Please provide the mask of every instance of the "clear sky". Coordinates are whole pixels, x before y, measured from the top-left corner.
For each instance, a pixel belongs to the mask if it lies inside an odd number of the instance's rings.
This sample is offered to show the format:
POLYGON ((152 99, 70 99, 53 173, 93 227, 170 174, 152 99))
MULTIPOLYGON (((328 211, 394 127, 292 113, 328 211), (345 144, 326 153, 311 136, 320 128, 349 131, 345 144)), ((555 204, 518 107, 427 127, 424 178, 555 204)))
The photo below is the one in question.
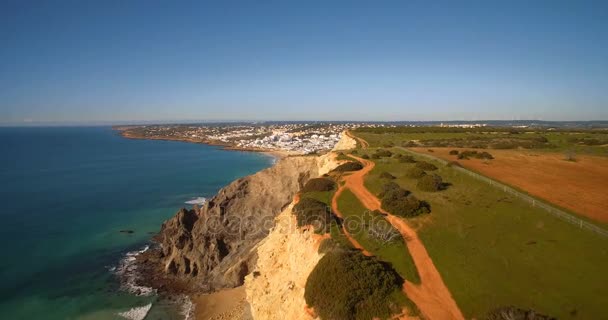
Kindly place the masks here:
POLYGON ((608 1, 445 1, 248 1, 176 1, 92 0, 58 1, 2 0, 0 4, 0 123, 21 123, 29 121, 84 122, 135 120, 458 120, 492 119, 608 120, 608 1))

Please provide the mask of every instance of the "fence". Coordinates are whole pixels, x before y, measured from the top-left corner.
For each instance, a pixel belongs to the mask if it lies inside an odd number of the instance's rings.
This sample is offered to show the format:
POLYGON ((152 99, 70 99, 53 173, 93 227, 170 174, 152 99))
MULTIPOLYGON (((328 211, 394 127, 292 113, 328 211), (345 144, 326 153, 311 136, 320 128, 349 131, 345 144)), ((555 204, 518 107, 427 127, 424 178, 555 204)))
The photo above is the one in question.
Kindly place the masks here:
MULTIPOLYGON (((565 221, 575 225, 582 229, 586 229, 608 238, 608 231, 598 226, 574 216, 564 211, 549 205, 524 193, 506 185, 484 176, 459 166, 453 166, 454 169, 469 175, 480 180, 484 181, 489 184, 501 189, 505 192, 513 195, 531 204, 532 206, 541 208, 559 218, 565 221)), ((399 147, 398 148, 405 151, 410 154, 423 157, 447 165, 448 161, 426 154, 418 153, 399 147)))

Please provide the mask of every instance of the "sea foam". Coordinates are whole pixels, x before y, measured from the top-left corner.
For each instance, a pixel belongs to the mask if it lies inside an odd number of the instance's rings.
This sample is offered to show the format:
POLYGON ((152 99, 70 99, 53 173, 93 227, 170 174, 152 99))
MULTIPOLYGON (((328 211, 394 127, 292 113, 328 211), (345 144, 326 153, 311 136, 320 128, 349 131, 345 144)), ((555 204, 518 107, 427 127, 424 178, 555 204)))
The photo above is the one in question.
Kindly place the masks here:
POLYGON ((144 306, 139 307, 135 307, 127 311, 118 313, 118 315, 126 319, 133 320, 142 320, 146 317, 152 306, 152 303, 149 304, 144 306))

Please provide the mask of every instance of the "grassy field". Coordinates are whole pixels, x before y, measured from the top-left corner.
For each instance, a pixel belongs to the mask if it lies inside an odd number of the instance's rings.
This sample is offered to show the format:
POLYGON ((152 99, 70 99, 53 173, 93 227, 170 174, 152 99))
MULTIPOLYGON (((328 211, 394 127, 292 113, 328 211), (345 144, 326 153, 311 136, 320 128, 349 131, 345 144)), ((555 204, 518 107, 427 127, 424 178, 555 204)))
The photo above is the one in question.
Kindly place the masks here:
MULTIPOLYGON (((530 308, 542 313, 562 319, 608 319, 605 306, 608 301, 608 240, 562 221, 540 209, 533 207, 514 197, 453 169, 437 163, 437 171, 451 186, 446 190, 438 192, 424 192, 416 189, 416 179, 406 178, 404 172, 414 164, 398 163, 395 159, 384 158, 375 160, 376 166, 365 182, 370 191, 377 193, 384 182, 379 177, 379 173, 386 171, 397 177, 396 181, 403 187, 411 191, 420 199, 428 201, 431 206, 431 214, 408 220, 417 230, 420 237, 466 318, 482 318, 488 311, 501 306, 514 305, 521 308, 530 308)), ((373 150, 359 150, 359 154, 371 154, 373 150)), ((367 141, 377 145, 379 140, 367 141)))
MULTIPOLYGON (((398 237, 388 243, 370 236, 367 231, 367 228, 357 228, 355 232, 351 232, 352 236, 368 251, 383 261, 387 262, 405 279, 414 283, 419 283, 420 279, 413 261, 401 236, 397 233, 398 237)), ((380 215, 369 212, 360 202, 352 192, 347 189, 345 189, 338 199, 338 207, 346 219, 356 216, 362 218, 368 225, 371 219, 384 219, 380 215)), ((393 229, 391 225, 387 222, 387 226, 393 229)))
POLYGON ((485 133, 475 132, 416 132, 394 133, 374 133, 358 131, 354 133, 368 142, 371 147, 386 147, 390 145, 400 146, 409 141, 439 140, 456 139, 464 139, 477 137, 488 140, 500 138, 506 138, 511 137, 515 139, 532 140, 541 136, 547 139, 547 147, 535 149, 535 151, 542 152, 550 152, 597 155, 602 156, 608 156, 608 134, 604 133, 590 132, 570 132, 550 131, 521 133, 513 135, 506 132, 485 133), (574 139, 594 139, 603 143, 600 145, 584 145, 574 139))

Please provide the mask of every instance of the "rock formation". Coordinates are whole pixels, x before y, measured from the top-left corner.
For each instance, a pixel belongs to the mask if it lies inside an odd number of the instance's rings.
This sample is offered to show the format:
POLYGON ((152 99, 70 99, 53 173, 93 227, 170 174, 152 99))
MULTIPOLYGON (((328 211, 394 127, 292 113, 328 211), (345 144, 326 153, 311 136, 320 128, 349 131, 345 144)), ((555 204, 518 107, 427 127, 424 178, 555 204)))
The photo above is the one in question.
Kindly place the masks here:
POLYGON ((276 225, 267 237, 260 244, 257 249, 258 259, 254 269, 245 279, 246 291, 251 313, 254 319, 280 320, 289 319, 297 320, 314 319, 305 311, 306 305, 304 297, 304 291, 307 278, 322 256, 317 251, 322 236, 315 234, 311 229, 299 230, 291 210, 294 205, 290 205, 278 216, 276 225))
POLYGON ((170 287, 174 291, 207 292, 223 288, 231 288, 243 284, 244 277, 251 272, 257 258, 255 247, 269 232, 274 225, 276 216, 291 202, 294 196, 308 179, 319 176, 332 168, 333 156, 328 155, 319 157, 311 156, 286 157, 280 160, 272 167, 250 176, 238 179, 219 191, 217 195, 200 208, 195 207, 191 210, 181 209, 175 216, 164 223, 156 239, 160 245, 159 249, 141 257, 144 272, 154 287, 170 287))

